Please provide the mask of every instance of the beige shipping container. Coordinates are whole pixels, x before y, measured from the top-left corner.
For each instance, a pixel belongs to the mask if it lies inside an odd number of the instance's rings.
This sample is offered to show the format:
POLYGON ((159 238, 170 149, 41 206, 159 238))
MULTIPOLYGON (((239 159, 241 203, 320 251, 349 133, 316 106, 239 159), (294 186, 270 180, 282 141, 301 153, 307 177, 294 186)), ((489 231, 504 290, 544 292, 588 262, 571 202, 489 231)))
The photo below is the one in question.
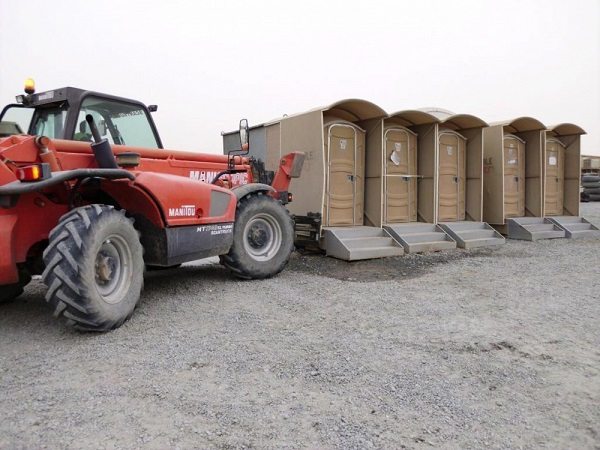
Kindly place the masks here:
POLYGON ((581 168, 581 136, 586 133, 582 128, 574 124, 564 123, 547 128, 545 135, 545 140, 543 164, 543 199, 544 205, 543 216, 579 216, 580 192, 579 193, 581 168))

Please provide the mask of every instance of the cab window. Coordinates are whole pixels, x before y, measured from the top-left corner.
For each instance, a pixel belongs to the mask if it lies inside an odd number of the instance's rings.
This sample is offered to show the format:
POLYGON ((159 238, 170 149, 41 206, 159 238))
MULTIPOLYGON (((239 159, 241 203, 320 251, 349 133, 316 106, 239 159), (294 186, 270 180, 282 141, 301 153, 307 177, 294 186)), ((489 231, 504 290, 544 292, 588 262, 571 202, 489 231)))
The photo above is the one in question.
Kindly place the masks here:
POLYGON ((148 148, 159 148, 158 144, 144 108, 134 104, 95 97, 87 97, 82 103, 73 138, 75 140, 92 141, 92 135, 86 120, 87 114, 92 115, 102 137, 106 137, 111 144, 134 146, 148 148))
POLYGON ((4 110, 4 114, 0 118, 0 137, 4 137, 12 135, 25 134, 28 132, 33 114, 34 110, 30 108, 28 108, 18 105, 11 105, 4 110))
POLYGON ((64 137, 64 130, 67 114, 67 105, 62 105, 60 106, 56 106, 44 108, 36 109, 33 119, 32 125, 30 130, 32 135, 43 136, 60 139, 64 137))

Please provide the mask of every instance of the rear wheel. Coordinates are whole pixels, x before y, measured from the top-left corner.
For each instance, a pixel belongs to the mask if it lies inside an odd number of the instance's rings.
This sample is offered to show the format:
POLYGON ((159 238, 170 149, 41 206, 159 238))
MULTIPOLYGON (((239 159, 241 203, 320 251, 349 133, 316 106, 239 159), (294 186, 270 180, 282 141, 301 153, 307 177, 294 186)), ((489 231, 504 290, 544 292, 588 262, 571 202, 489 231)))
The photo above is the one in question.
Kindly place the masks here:
POLYGON ((281 203, 262 193, 257 193, 246 196, 239 201, 236 213, 233 244, 228 254, 221 256, 221 263, 227 267, 238 277, 248 279, 256 279, 267 278, 277 274, 285 267, 293 250, 293 223, 287 211, 281 203))
POLYGON ((92 205, 75 209, 61 218, 59 224, 50 233, 48 246, 44 253, 45 270, 42 277, 48 288, 46 299, 54 308, 56 317, 64 317, 69 325, 81 329, 103 331, 117 328, 131 316, 139 300, 143 282, 143 252, 138 233, 133 226, 133 221, 125 216, 124 211, 115 210, 112 206, 92 205))

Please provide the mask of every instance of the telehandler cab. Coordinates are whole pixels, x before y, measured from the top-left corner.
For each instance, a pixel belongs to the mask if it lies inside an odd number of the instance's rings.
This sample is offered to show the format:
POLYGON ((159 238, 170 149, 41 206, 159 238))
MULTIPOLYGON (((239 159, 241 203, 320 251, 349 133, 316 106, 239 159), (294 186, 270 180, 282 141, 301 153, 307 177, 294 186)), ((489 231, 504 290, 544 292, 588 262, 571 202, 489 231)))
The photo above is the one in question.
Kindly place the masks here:
POLYGON ((56 317, 64 318, 68 324, 79 329, 104 331, 118 327, 131 316, 140 298, 145 267, 170 267, 201 258, 216 256, 237 278, 258 279, 273 276, 284 268, 293 250, 293 222, 284 206, 292 197, 288 190, 291 179, 300 175, 305 154, 296 152, 283 156, 277 173, 265 171, 262 162, 244 156, 249 147, 247 120, 240 121, 241 149, 227 155, 205 154, 164 149, 151 115, 156 108, 133 100, 69 87, 36 93, 32 81, 28 80, 24 95, 17 96, 17 103, 6 106, 0 114, 0 302, 18 297, 33 275, 40 274, 47 287, 46 301, 53 306, 56 317))

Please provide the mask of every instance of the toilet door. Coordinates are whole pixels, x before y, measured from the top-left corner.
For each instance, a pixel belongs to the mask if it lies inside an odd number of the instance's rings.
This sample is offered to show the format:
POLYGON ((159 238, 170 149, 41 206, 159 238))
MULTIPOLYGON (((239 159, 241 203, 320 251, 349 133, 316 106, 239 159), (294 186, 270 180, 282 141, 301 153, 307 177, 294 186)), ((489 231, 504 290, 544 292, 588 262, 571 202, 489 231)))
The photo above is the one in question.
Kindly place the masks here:
POLYGON ((504 137, 504 218, 515 217, 521 217, 525 216, 525 162, 524 157, 525 145, 525 141, 514 135, 506 134, 504 137))
POLYGON ((563 211, 564 189, 564 146, 559 140, 553 139, 548 139, 546 143, 545 174, 545 215, 562 215, 563 211))
POLYGON ((326 226, 355 225, 356 165, 356 151, 357 131, 352 125, 335 123, 325 126, 325 134, 327 141, 327 157, 328 163, 326 203, 326 226))
POLYGON ((465 189, 466 161, 466 138, 458 133, 451 131, 442 131, 439 135, 439 160, 438 183, 438 222, 465 220, 465 215, 466 193, 465 189))
POLYGON ((384 134, 384 141, 385 145, 384 156, 384 223, 417 222, 417 204, 416 135, 411 131, 404 128, 388 128, 384 134))

